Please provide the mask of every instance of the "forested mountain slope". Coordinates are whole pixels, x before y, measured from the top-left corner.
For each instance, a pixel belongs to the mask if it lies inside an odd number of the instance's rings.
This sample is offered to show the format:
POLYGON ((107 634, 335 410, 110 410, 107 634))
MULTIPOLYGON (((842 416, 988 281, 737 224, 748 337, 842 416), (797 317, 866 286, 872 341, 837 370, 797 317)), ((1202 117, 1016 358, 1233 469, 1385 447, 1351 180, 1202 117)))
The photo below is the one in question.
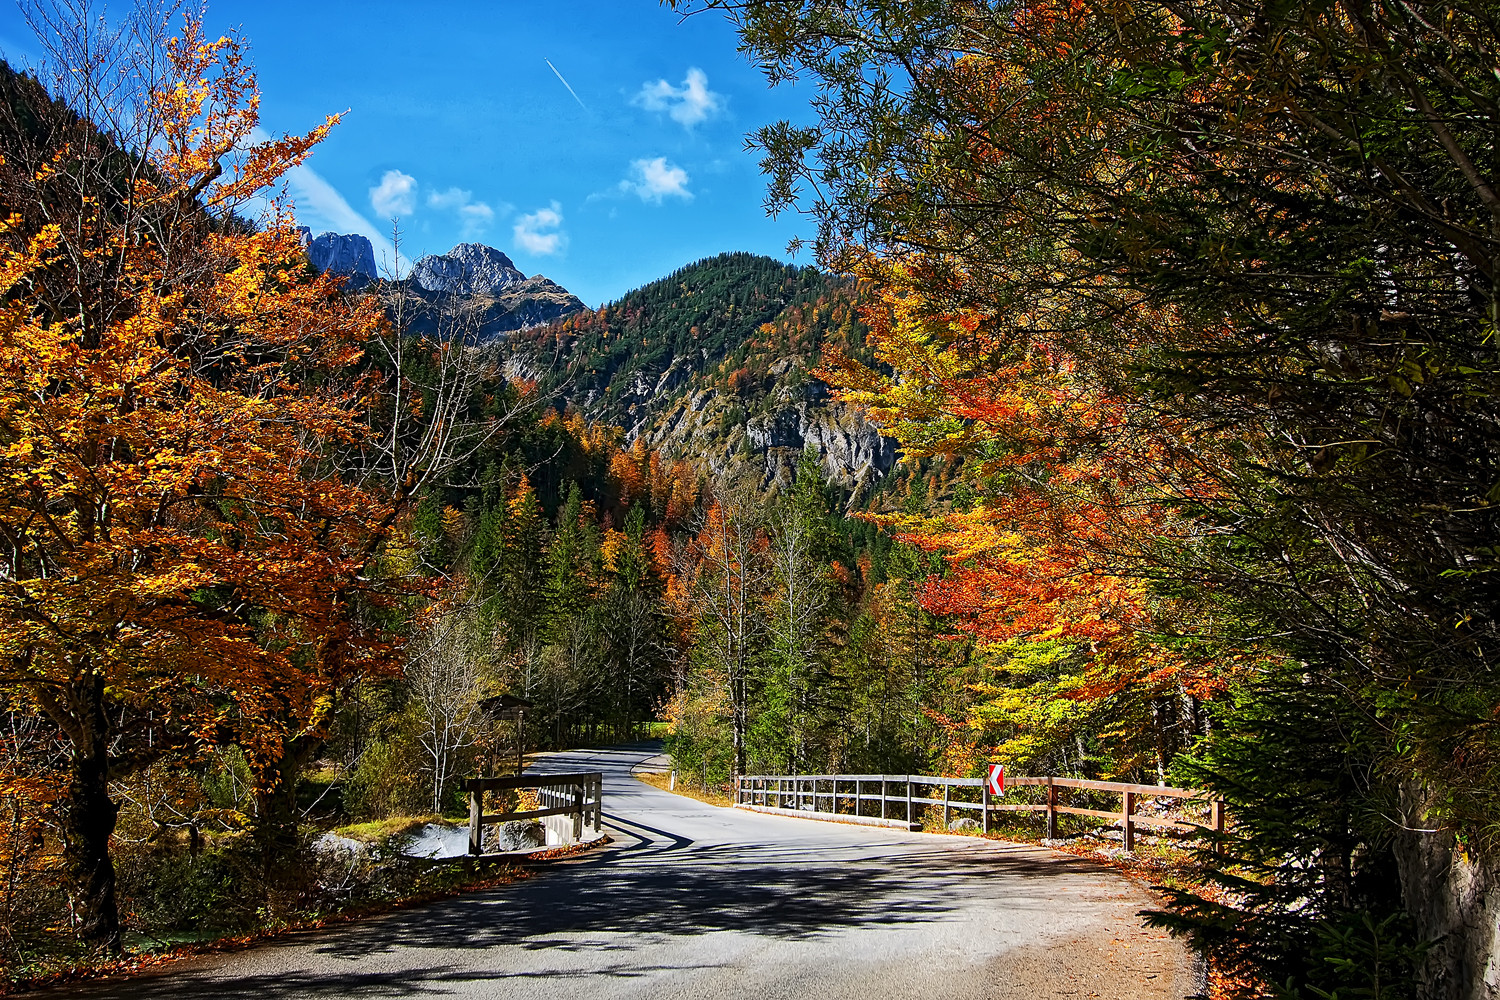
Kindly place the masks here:
POLYGON ((895 462, 895 449, 861 414, 829 398, 826 387, 811 374, 827 345, 862 354, 866 330, 856 310, 857 286, 820 272, 745 253, 729 253, 695 263, 595 311, 579 313, 549 325, 518 334, 514 344, 523 365, 593 421, 617 425, 671 457, 690 458, 715 471, 741 460, 762 466, 768 479, 786 479, 805 447, 816 449, 828 474, 848 487, 863 486, 884 474, 895 462))

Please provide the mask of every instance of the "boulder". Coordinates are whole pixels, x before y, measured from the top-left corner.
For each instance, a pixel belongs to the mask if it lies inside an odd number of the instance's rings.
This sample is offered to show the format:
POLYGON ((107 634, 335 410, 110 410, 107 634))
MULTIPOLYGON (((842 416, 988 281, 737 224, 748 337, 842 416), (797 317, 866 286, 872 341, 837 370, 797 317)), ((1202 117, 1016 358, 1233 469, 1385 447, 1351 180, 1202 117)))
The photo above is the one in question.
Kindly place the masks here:
POLYGON ((527 851, 546 846, 547 840, 546 831, 542 823, 534 821, 510 821, 485 828, 484 850, 488 853, 502 853, 527 851))

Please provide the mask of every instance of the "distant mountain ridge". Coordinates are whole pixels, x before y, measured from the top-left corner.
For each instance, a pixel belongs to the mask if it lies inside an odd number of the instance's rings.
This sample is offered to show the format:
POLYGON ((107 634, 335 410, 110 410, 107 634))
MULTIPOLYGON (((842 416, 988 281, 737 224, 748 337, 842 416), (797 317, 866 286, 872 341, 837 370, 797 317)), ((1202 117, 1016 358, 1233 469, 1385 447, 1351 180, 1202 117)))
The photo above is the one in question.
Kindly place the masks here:
POLYGON ((807 447, 819 453, 826 473, 858 494, 893 468, 897 450, 860 411, 834 400, 813 372, 826 345, 857 353, 864 350, 864 327, 858 313, 858 289, 852 282, 750 253, 729 253, 698 261, 594 311, 544 275, 526 277, 505 253, 480 243, 460 243, 447 253, 423 255, 401 281, 379 281, 369 240, 359 235, 305 234, 310 261, 319 268, 349 275, 352 287, 373 287, 414 333, 496 346, 517 374, 536 379, 590 419, 624 428, 628 437, 717 471, 747 463, 759 466, 767 479, 787 478, 807 447))
POLYGON ((332 272, 347 276, 349 287, 362 288, 380 279, 371 242, 367 237, 357 234, 339 234, 326 231, 314 237, 307 226, 299 226, 298 231, 302 238, 310 263, 321 272, 332 272))
POLYGON ((446 254, 421 256, 404 279, 385 282, 378 273, 370 240, 362 235, 326 232, 313 237, 308 227, 299 227, 310 263, 320 271, 346 275, 348 288, 357 290, 376 285, 387 300, 406 296, 412 332, 446 336, 461 328, 466 339, 484 343, 530 327, 547 324, 587 308, 584 303, 566 289, 542 275, 526 277, 502 251, 479 243, 460 243, 446 254))
POLYGON ((812 374, 826 345, 863 355, 865 328, 858 312, 858 287, 852 282, 749 253, 730 253, 699 261, 623 296, 618 302, 521 333, 510 342, 518 353, 513 363, 551 386, 591 419, 624 427, 630 440, 639 439, 673 457, 688 457, 713 470, 747 463, 762 469, 767 480, 787 478, 806 447, 820 454, 826 474, 858 493, 892 469, 896 449, 859 410, 832 399, 825 385, 812 374))

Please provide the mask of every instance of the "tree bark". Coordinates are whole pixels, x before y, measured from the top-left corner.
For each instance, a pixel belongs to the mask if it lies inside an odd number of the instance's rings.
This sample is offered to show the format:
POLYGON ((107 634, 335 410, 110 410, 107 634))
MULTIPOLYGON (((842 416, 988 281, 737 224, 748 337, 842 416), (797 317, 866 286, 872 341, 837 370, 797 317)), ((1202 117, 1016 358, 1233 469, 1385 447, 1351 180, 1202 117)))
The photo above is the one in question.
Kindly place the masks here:
POLYGON ((1421 995, 1424 1000, 1493 1000, 1500 995, 1500 881, 1493 861, 1468 853, 1450 830, 1427 820, 1429 802, 1425 790, 1413 785, 1403 787, 1401 795, 1406 828, 1398 834, 1393 848, 1401 876, 1403 900, 1421 938, 1433 943, 1422 968, 1421 995))
POLYGON ((104 678, 88 674, 69 691, 72 711, 64 727, 72 741, 67 804, 63 814, 63 859, 78 919, 78 935, 98 952, 117 956, 122 948, 120 919, 116 897, 116 874, 109 851, 110 841, 116 826, 119 806, 109 796, 110 762, 109 755, 110 729, 104 708, 104 678))
POLYGON ((296 790, 298 780, 304 768, 321 747, 322 741, 306 737, 299 737, 288 742, 279 758, 271 765, 261 769, 257 780, 255 836, 260 849, 267 889, 278 887, 292 874, 299 843, 298 838, 296 790))

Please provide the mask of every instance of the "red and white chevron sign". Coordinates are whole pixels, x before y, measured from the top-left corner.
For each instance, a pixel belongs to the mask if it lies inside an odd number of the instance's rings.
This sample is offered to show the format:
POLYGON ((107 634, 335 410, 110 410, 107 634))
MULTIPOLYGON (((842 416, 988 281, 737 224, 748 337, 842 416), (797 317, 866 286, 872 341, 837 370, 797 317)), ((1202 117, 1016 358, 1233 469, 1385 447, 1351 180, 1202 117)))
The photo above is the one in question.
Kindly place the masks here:
POLYGON ((989 768, 988 775, 986 780, 989 793, 994 796, 1003 797, 1005 793, 1005 774, 1004 765, 998 764, 992 764, 989 768))

